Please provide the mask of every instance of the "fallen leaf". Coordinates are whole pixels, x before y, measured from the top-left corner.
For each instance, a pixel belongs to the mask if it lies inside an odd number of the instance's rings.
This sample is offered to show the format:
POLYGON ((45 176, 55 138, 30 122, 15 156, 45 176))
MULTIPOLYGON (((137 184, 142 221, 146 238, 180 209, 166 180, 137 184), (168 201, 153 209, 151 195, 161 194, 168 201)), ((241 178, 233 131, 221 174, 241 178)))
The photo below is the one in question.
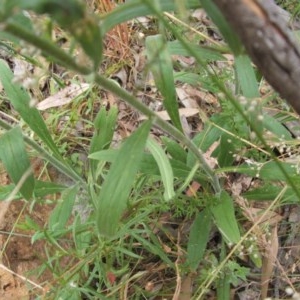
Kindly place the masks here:
POLYGON ((77 84, 72 84, 61 90, 54 95, 51 96, 42 101, 36 105, 37 109, 41 110, 45 110, 49 108, 58 107, 68 104, 73 101, 74 97, 75 98, 87 90, 90 86, 90 85, 86 83, 83 83, 79 85, 77 84))

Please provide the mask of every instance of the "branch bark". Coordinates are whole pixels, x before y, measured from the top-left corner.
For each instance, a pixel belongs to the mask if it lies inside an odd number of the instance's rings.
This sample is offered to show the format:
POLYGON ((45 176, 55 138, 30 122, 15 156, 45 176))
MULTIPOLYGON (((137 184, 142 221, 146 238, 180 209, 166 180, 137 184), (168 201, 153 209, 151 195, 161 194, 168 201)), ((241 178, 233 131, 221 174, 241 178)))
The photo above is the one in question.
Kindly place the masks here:
POLYGON ((271 85, 295 110, 300 116, 300 51, 299 46, 293 37, 286 20, 282 15, 276 4, 271 0, 213 0, 222 12, 229 23, 240 38, 253 62, 257 65, 262 74, 271 85))

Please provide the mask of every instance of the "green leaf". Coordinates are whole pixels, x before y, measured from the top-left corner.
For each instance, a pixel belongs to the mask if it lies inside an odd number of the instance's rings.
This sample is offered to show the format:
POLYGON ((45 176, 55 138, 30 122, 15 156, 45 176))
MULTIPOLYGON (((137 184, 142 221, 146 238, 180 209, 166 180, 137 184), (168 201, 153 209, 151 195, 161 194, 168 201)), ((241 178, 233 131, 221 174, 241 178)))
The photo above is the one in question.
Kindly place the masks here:
POLYGON ((9 175, 13 182, 17 185, 20 180, 24 180, 20 188, 20 192, 24 198, 28 200, 32 197, 34 186, 34 178, 32 173, 26 175, 26 178, 22 178, 31 167, 29 159, 27 154, 26 149, 21 130, 18 126, 4 134, 0 138, 0 157, 9 175))
POLYGON ((225 133, 223 133, 220 138, 220 143, 215 152, 213 152, 213 157, 215 154, 217 155, 218 163, 220 167, 229 166, 231 166, 233 162, 235 159, 233 155, 233 153, 235 153, 236 148, 235 150, 236 145, 235 141, 237 141, 235 138, 225 133))
MULTIPOLYGON (((250 176, 257 177, 258 177, 265 180, 279 180, 286 181, 287 179, 286 177, 278 166, 274 161, 270 161, 272 162, 263 163, 259 164, 255 162, 251 163, 252 162, 248 162, 248 164, 242 164, 231 169, 235 172, 246 174, 250 176)), ((299 178, 298 170, 297 169, 294 164, 287 163, 283 162, 280 162, 281 166, 285 169, 286 173, 289 174, 290 178, 299 178)), ((228 171, 228 169, 224 168, 223 171, 228 171)))
POLYGON ((163 104, 167 111, 172 121, 177 128, 182 132, 182 128, 179 113, 179 108, 175 88, 173 73, 173 67, 171 57, 166 46, 166 42, 162 35, 156 35, 154 36, 150 36, 146 38, 146 50, 149 66, 154 78, 156 86, 164 97, 163 104))
POLYGON ((161 138, 163 143, 166 145, 166 149, 167 151, 171 156, 173 158, 184 163, 186 163, 187 155, 187 153, 179 143, 167 137, 162 136, 161 138))
MULTIPOLYGON (((94 121, 94 135, 91 141, 90 154, 97 152, 103 149, 108 149, 112 141, 113 136, 115 129, 118 111, 117 107, 112 107, 108 112, 103 106, 98 113, 94 121)), ((97 166, 97 162, 92 160, 90 163, 90 168, 95 180, 95 174, 97 166)))
POLYGON ((49 223, 48 226, 51 231, 58 231, 56 232, 62 231, 65 227, 72 213, 73 207, 79 190, 79 186, 75 184, 75 186, 69 188, 64 191, 61 196, 55 208, 52 212, 49 219, 49 223))
MULTIPOLYGON (((247 200, 262 201, 273 201, 282 191, 282 186, 277 186, 273 184, 267 182, 264 186, 256 188, 250 191, 248 191, 242 194, 242 196, 246 198, 247 200)), ((286 203, 284 204, 292 203, 296 203, 298 202, 298 198, 294 191, 289 186, 281 199, 281 203, 286 203)), ((298 185, 300 185, 299 182, 298 185)))
POLYGON ((229 194, 224 191, 222 191, 218 200, 217 204, 211 206, 211 211, 214 217, 214 220, 218 228, 225 240, 229 244, 235 244, 239 242, 240 238, 240 233, 237 222, 235 217, 233 201, 229 194))
POLYGON ((127 204, 127 200, 134 182, 136 174, 143 156, 143 152, 152 123, 152 120, 147 121, 128 138, 121 147, 121 148, 116 159, 112 164, 111 168, 104 182, 98 198, 97 209, 97 225, 99 233, 106 236, 111 237, 115 234, 118 227, 121 216, 125 209, 127 204))
POLYGON ((248 98, 255 98, 260 96, 258 88, 258 85, 253 67, 250 58, 245 54, 240 54, 242 55, 237 55, 235 58, 235 64, 236 78, 239 85, 241 89, 243 95, 248 98))
MULTIPOLYGON (((215 61, 224 60, 224 56, 217 51, 217 50, 205 48, 195 44, 189 43, 187 43, 191 49, 192 48, 195 52, 197 52, 203 61, 215 61)), ((185 45, 182 45, 181 41, 174 40, 176 41, 171 41, 167 42, 167 44, 168 50, 171 55, 175 55, 190 56, 190 51, 188 51, 185 45)))
POLYGON ((271 116, 268 114, 264 114, 262 122, 265 129, 266 129, 275 134, 278 138, 282 139, 291 140, 293 139, 290 132, 288 131, 286 127, 284 127, 282 123, 278 121, 272 116, 271 116))
POLYGON ((146 52, 150 69, 154 77, 155 83, 157 87, 163 96, 164 97, 163 104, 169 115, 171 120, 176 127, 182 132, 182 128, 179 113, 179 108, 177 100, 173 74, 173 67, 171 57, 166 45, 166 41, 164 39, 162 35, 157 35, 153 36, 148 36, 146 39, 146 52))
POLYGON ((23 119, 29 126, 42 140, 53 152, 57 157, 62 159, 58 149, 53 141, 44 121, 39 112, 36 108, 30 105, 30 97, 28 93, 17 84, 13 82, 13 74, 9 68, 4 60, 0 60, 0 79, 2 83, 7 96, 17 112, 20 114, 23 119))
POLYGON ((209 239, 209 235, 211 228, 212 224, 210 211, 208 209, 204 209, 203 211, 198 214, 192 225, 190 230, 190 234, 187 249, 187 264, 192 271, 196 271, 202 259, 209 239))
POLYGON ((174 72, 174 78, 175 82, 179 81, 183 83, 187 83, 191 85, 194 85, 199 86, 200 82, 201 83, 202 78, 200 75, 193 73, 184 71, 180 71, 178 72, 174 72))
MULTIPOLYGON (((130 0, 125 3, 119 6, 111 12, 103 16, 102 27, 105 33, 111 29, 118 24, 131 20, 138 17, 153 14, 152 10, 147 4, 144 0, 130 0)), ((165 0, 160 2, 160 7, 162 11, 176 11, 176 5, 173 0, 165 0)), ((199 0, 185 0, 186 8, 191 9, 199 8, 199 0)))
POLYGON ((164 197, 165 200, 168 201, 172 199, 175 195, 174 186, 174 180, 173 171, 168 158, 167 156, 162 149, 152 138, 148 138, 147 143, 147 147, 150 151, 154 158, 155 159, 160 171, 161 178, 165 188, 164 197))

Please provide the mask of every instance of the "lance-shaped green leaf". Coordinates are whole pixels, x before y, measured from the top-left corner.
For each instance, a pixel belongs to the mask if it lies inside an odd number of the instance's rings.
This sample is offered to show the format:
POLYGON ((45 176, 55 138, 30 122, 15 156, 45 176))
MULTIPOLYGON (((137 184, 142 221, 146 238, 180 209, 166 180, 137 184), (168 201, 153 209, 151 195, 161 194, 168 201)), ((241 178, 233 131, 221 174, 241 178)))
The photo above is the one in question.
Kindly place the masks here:
POLYGON ((252 98, 259 97, 259 93, 257 80, 255 74, 250 58, 245 54, 240 54, 242 55, 237 55, 235 58, 235 64, 236 78, 243 95, 248 98, 252 98))
MULTIPOLYGON (((108 149, 111 143, 113 136, 116 124, 118 109, 113 107, 107 112, 105 108, 102 108, 97 115, 94 122, 94 135, 91 142, 90 150, 90 154, 97 152, 103 149, 108 149)), ((90 168, 93 175, 94 175, 97 167, 98 162, 91 160, 90 163, 90 168)))
POLYGON ((182 128, 179 113, 179 108, 176 95, 173 72, 173 67, 171 57, 165 40, 162 35, 157 35, 153 36, 146 37, 146 50, 148 61, 149 67, 154 77, 155 83, 162 95, 164 99, 163 104, 169 115, 172 122, 178 129, 182 131, 182 128))
POLYGON ((154 158, 159 168, 162 181, 164 185, 165 190, 164 195, 164 199, 167 201, 171 200, 175 195, 174 188, 174 179, 173 172, 169 159, 161 147, 151 138, 149 138, 147 142, 147 147, 150 151, 154 158))
POLYGON ((239 242, 240 238, 240 233, 237 222, 235 217, 233 201, 228 192, 222 191, 218 200, 218 204, 211 206, 211 210, 214 217, 214 221, 225 240, 229 244, 235 244, 239 242))
POLYGON ((34 187, 34 178, 32 173, 28 173, 31 167, 29 159, 27 154, 26 149, 21 130, 19 127, 17 127, 5 133, 5 134, 0 137, 0 157, 12 181, 17 185, 22 179, 23 183, 20 187, 20 192, 25 199, 30 199, 32 195, 34 187))
POLYGON ((189 267, 194 272, 198 267, 202 259, 209 239, 209 235, 211 228, 212 223, 211 220, 211 214, 208 209, 204 209, 203 211, 199 213, 192 225, 190 230, 190 234, 187 249, 187 263, 189 267))
POLYGON ((122 214, 126 208, 128 198, 138 169, 143 156, 143 152, 152 123, 152 120, 147 121, 128 138, 120 148, 117 158, 112 164, 111 168, 104 182, 98 198, 97 209, 97 224, 100 235, 101 234, 111 237, 116 233, 122 214))

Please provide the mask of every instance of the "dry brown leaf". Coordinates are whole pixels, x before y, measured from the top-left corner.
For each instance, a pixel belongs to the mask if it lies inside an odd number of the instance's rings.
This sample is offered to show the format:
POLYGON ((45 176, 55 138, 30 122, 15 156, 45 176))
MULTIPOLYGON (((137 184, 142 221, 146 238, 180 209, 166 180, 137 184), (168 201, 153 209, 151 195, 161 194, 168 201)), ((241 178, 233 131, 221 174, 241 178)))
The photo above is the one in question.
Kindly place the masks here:
POLYGON ((68 104, 73 101, 74 97, 75 98, 87 90, 90 86, 90 85, 86 83, 83 83, 79 85, 77 84, 72 84, 61 90, 54 95, 53 95, 49 97, 37 104, 37 109, 41 110, 45 110, 49 108, 58 107, 68 104))
POLYGON ((196 100, 192 99, 191 96, 186 90, 185 86, 181 87, 177 87, 176 89, 176 93, 178 97, 178 98, 184 106, 184 107, 189 108, 199 108, 199 106, 196 100))
POLYGON ((180 300, 187 300, 192 299, 193 282, 192 275, 190 274, 188 274, 182 281, 180 293, 177 299, 180 300))

